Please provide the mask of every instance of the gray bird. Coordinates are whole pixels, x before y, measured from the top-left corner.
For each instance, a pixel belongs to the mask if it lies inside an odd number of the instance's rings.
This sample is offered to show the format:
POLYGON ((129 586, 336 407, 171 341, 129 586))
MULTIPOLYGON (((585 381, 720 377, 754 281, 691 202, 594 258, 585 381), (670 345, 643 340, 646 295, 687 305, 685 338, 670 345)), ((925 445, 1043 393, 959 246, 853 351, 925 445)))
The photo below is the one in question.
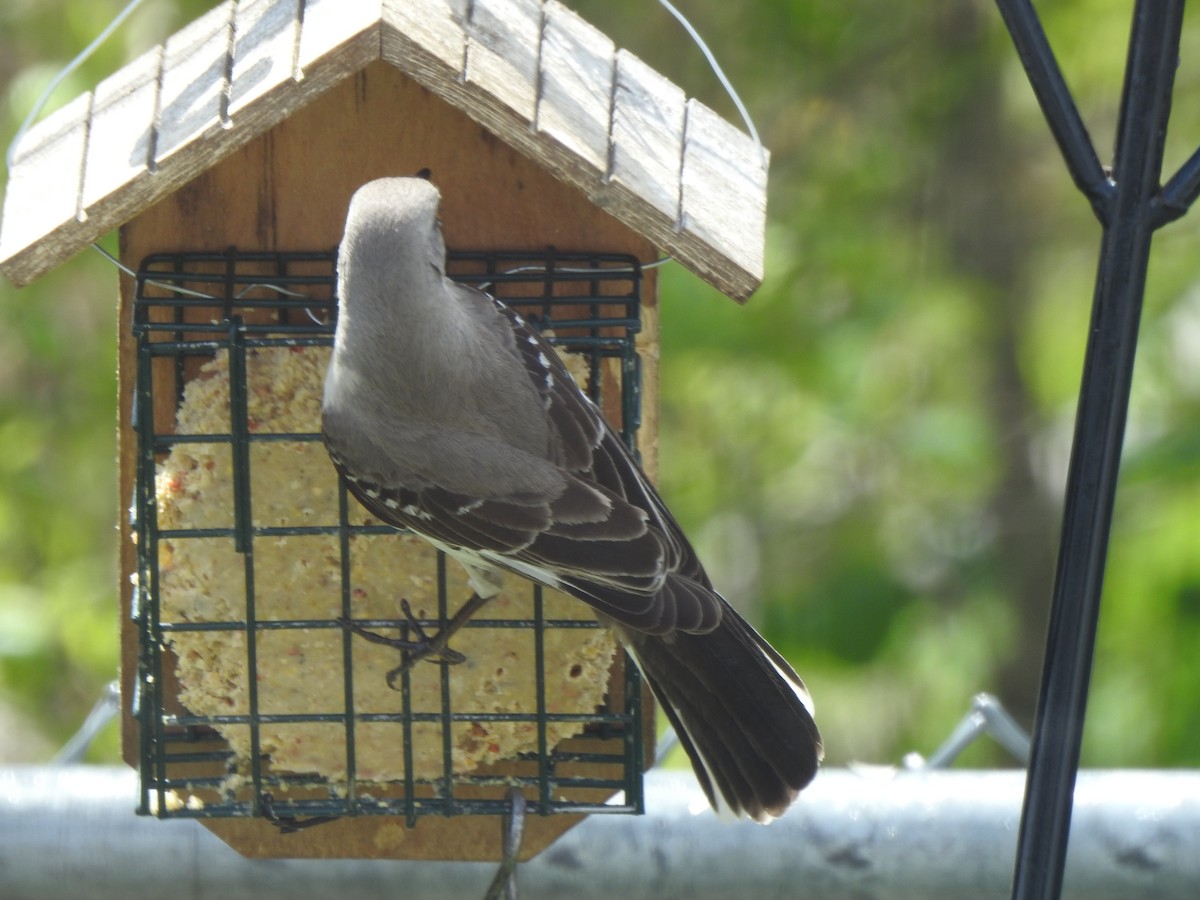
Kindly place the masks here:
MULTIPOLYGON (((445 645, 449 634, 499 590, 499 570, 509 570, 585 601, 616 634, 646 679, 681 740, 709 801, 718 813, 767 821, 782 814, 815 773, 823 753, 808 691, 791 666, 714 590, 694 551, 662 500, 596 406, 580 391, 551 347, 518 314, 491 296, 446 278, 437 188, 422 178, 387 178, 361 186, 351 200, 338 262, 339 311, 333 352, 324 387, 323 433, 331 458, 352 492, 374 517, 427 539, 466 567, 475 594, 436 639, 407 647, 447 664, 463 659, 445 645)), ((381 642, 396 643, 345 621, 345 626, 381 642)))

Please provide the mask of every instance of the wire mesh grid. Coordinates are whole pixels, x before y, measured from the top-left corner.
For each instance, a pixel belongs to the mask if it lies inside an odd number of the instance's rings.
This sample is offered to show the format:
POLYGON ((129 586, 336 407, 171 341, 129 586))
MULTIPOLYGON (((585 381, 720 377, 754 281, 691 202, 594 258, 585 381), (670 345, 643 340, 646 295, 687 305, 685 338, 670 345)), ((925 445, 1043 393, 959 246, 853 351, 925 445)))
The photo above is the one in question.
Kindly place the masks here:
MULTIPOLYGON (((396 530, 368 519, 342 484, 331 485, 327 508, 310 510, 291 463, 280 464, 270 449, 323 459, 322 477, 335 479, 321 444, 319 425, 274 427, 254 417, 260 393, 279 390, 286 406, 320 403, 280 384, 251 382, 248 372, 273 353, 286 361, 329 352, 335 321, 334 252, 246 253, 159 254, 146 259, 137 275, 133 326, 138 353, 133 426, 139 443, 132 514, 138 564, 131 611, 140 637, 134 709, 140 736, 141 813, 169 817, 263 816, 287 830, 341 816, 402 815, 412 827, 420 815, 505 814, 507 788, 521 787, 532 813, 641 813, 643 731, 641 676, 620 654, 602 687, 603 705, 559 712, 546 661, 562 635, 604 635, 594 618, 557 617, 548 611, 552 593, 523 581, 525 612, 493 616, 486 607, 466 628, 486 630, 489 645, 520 634, 524 650, 505 659, 531 687, 533 698, 525 708, 502 711, 453 692, 460 667, 423 663, 400 674, 386 704, 363 705, 362 683, 383 681, 380 671, 365 676, 360 665, 370 651, 338 621, 354 617, 361 590, 356 584, 354 555, 371 539, 399 540, 396 530), (305 593, 303 585, 278 584, 267 563, 280 547, 293 564, 315 540, 337 575, 314 612, 276 609, 267 596, 305 593), (164 467, 174 453, 183 460, 180 478, 216 473, 219 513, 198 511, 205 492, 192 484, 171 501, 174 519, 164 515, 164 493, 178 486, 164 467), (503 761, 483 753, 474 767, 458 765, 465 744, 489 746, 489 735, 506 727, 526 734, 526 749, 503 761), (207 561, 189 576, 199 592, 187 609, 171 605, 168 587, 184 550, 207 561), (218 424, 184 422, 184 408, 217 381, 218 424), (227 708, 191 709, 197 681, 223 682, 215 693, 227 708), (284 742, 305 743, 326 753, 325 763, 306 766, 303 752, 283 765, 284 742), (323 690, 303 661, 317 648, 334 657, 323 690), (293 510, 275 517, 277 502, 261 496, 272 474, 285 485, 293 510), (417 677, 433 683, 436 700, 424 707, 415 701, 417 677), (238 662, 234 674, 204 655, 218 645, 238 662), (271 687, 283 680, 294 694, 271 687)), ((498 294, 572 357, 594 401, 620 411, 622 436, 632 448, 640 421, 640 366, 635 344, 640 325, 640 270, 634 257, 609 254, 458 252, 448 258, 450 276, 498 294)), ((419 623, 435 631, 456 609, 455 565, 429 548, 411 579, 429 583, 432 609, 417 610, 419 623)), ((396 615, 358 623, 406 635, 407 621, 396 615)))

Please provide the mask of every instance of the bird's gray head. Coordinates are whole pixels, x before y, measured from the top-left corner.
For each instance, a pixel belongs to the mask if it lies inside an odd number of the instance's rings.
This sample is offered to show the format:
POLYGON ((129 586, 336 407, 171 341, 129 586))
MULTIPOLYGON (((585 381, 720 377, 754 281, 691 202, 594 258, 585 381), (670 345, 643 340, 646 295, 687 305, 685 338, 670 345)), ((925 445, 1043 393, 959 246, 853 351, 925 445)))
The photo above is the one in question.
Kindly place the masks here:
POLYGON ((438 214, 440 195, 438 189, 424 178, 398 177, 373 180, 360 187, 351 198, 337 264, 339 311, 335 357, 342 354, 336 349, 348 344, 358 345, 355 354, 373 352, 372 343, 388 343, 395 353, 397 334, 417 336, 412 327, 423 322, 436 325, 439 317, 420 316, 419 309, 439 304, 444 294, 445 249, 438 214))
POLYGON ((455 359, 467 352, 463 346, 473 333, 460 324, 462 309, 450 300, 451 285, 444 276, 445 252, 438 216, 440 196, 436 187, 425 179, 405 177, 374 180, 357 189, 351 200, 338 259, 338 316, 333 353, 324 391, 325 407, 353 405, 376 416, 397 408, 407 396, 409 413, 444 366, 439 360, 445 355, 455 359))
POLYGON ((445 252, 438 215, 440 196, 438 189, 426 179, 414 177, 381 178, 367 183, 355 192, 350 203, 339 259, 339 275, 345 277, 356 259, 368 259, 374 266, 392 260, 412 266, 428 261, 440 273, 443 269, 445 252))

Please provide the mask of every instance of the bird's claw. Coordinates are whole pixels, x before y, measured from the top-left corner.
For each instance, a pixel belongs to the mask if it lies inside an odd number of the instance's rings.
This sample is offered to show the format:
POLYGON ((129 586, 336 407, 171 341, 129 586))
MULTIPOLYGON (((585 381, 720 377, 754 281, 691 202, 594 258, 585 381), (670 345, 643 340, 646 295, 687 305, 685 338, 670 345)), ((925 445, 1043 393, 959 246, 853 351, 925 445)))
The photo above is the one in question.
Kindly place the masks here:
POLYGON ((389 687, 395 688, 395 680, 403 673, 409 670, 418 662, 423 660, 444 665, 455 665, 466 661, 466 656, 448 647, 449 639, 456 629, 446 628, 433 638, 428 635, 415 616, 408 601, 402 598, 401 607, 407 621, 407 626, 415 636, 413 640, 389 637, 370 630, 348 618, 340 617, 336 620, 343 628, 371 642, 399 649, 404 654, 401 664, 388 672, 386 676, 389 687))

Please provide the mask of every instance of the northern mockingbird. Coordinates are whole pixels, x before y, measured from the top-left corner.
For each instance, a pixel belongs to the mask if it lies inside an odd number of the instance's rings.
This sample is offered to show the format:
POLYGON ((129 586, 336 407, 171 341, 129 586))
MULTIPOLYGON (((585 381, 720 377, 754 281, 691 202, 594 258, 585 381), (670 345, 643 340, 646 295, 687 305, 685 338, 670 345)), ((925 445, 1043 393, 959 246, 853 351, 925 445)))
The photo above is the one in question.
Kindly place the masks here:
POLYGON ((331 458, 353 494, 376 518, 424 537, 465 566, 475 593, 441 635, 410 646, 342 623, 373 639, 402 646, 446 663, 463 659, 445 645, 450 633, 499 589, 498 570, 508 569, 587 602, 618 637, 642 672, 679 736, 708 799, 717 812, 767 821, 782 814, 815 773, 823 751, 808 692, 790 665, 714 590, 694 551, 662 500, 595 405, 578 389, 554 351, 518 314, 491 296, 446 278, 437 188, 422 178, 389 178, 369 182, 352 196, 338 262, 339 312, 333 352, 323 391, 323 433, 331 458))

